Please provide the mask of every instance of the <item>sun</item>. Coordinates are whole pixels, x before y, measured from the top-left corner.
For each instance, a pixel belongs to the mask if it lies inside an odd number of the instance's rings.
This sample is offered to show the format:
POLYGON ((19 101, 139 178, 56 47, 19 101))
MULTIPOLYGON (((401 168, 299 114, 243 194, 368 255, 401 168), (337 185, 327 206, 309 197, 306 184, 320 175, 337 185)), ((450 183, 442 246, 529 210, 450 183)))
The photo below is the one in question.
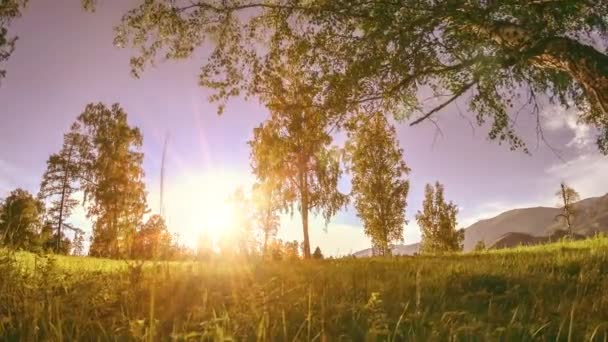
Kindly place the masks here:
POLYGON ((202 235, 211 240, 212 244, 216 247, 221 239, 225 239, 237 222, 237 218, 241 215, 230 198, 239 187, 244 187, 251 182, 246 177, 235 172, 219 171, 219 170, 197 174, 193 173, 185 177, 181 177, 177 184, 168 185, 166 191, 165 210, 169 228, 178 233, 182 243, 192 248, 196 248, 198 240, 202 235))

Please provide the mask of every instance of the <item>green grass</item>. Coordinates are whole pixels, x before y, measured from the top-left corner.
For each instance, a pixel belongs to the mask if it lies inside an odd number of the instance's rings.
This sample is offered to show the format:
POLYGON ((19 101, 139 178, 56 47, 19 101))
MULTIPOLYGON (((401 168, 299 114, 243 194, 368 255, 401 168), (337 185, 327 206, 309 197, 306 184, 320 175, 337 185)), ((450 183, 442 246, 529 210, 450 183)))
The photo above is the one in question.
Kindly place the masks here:
POLYGON ((344 259, 315 262, 216 261, 201 263, 175 263, 141 264, 89 258, 36 256, 32 254, 0 251, 0 340, 50 341, 99 340, 307 341, 445 341, 452 340, 475 341, 605 341, 608 337, 608 238, 598 238, 585 241, 565 242, 545 246, 459 255, 381 259, 344 259))

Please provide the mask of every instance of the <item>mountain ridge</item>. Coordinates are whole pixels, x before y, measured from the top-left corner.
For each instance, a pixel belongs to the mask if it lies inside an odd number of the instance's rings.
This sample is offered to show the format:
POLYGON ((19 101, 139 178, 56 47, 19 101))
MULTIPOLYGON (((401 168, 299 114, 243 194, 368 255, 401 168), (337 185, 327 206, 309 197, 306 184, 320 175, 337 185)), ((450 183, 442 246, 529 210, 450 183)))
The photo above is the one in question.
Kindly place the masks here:
MULTIPOLYGON (((464 251, 471 251, 478 241, 483 241, 486 246, 512 247, 518 244, 542 243, 544 241, 550 241, 549 237, 560 229, 565 229, 564 224, 555 220, 561 209, 556 207, 536 206, 524 208, 516 208, 505 211, 493 217, 480 220, 465 228, 464 251)), ((608 232, 608 193, 602 196, 585 198, 575 203, 574 207, 577 212, 573 221, 573 232, 580 236, 589 236, 599 232, 608 232)), ((393 255, 411 255, 417 253, 420 243, 406 244, 401 244, 393 246, 393 255)), ((371 256, 371 248, 352 253, 357 257, 371 256)))

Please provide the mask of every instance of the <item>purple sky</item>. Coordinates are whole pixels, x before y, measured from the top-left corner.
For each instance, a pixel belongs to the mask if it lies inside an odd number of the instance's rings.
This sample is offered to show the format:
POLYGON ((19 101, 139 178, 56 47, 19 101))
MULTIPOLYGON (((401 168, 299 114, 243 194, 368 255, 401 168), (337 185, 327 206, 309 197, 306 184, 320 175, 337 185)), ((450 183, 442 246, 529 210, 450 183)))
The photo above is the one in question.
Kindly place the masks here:
MULTIPOLYGON (((151 209, 157 210, 160 158, 164 136, 170 134, 167 186, 174 199, 184 195, 179 192, 184 190, 194 200, 193 191, 200 191, 202 196, 210 196, 202 186, 195 190, 185 185, 190 180, 221 174, 228 189, 250 181, 248 141, 254 128, 266 117, 266 110, 256 102, 233 101, 223 116, 217 117, 215 105, 207 103, 208 91, 196 85, 202 57, 176 62, 160 62, 137 79, 130 76, 128 62, 132 52, 112 47, 113 27, 130 6, 129 1, 104 1, 93 15, 81 11, 78 0, 56 0, 52 1, 31 1, 23 17, 13 23, 10 31, 20 37, 15 53, 5 66, 8 72, 0 87, 0 198, 17 186, 36 192, 49 154, 59 151, 63 134, 89 102, 120 103, 128 113, 131 124, 140 127, 144 135, 145 168, 151 209)), ((561 151, 562 162, 542 142, 538 148, 531 119, 522 114, 520 131, 531 147, 532 157, 487 140, 485 128, 472 127, 452 106, 440 115, 439 124, 444 134, 435 139, 436 128, 428 123, 411 128, 404 123, 398 124, 398 135, 407 163, 412 169, 407 212, 410 223, 405 230, 406 242, 418 241, 419 233, 413 218, 420 206, 425 183, 438 180, 446 185, 446 196, 461 207, 459 219, 463 226, 513 207, 554 204, 553 194, 562 179, 571 183, 584 197, 600 195, 608 192, 608 159, 596 153, 592 129, 575 124, 575 113, 551 105, 544 108, 546 138, 561 151)), ((367 247, 369 243, 362 234, 361 225, 352 208, 336 216, 324 232, 322 220, 313 220, 312 246, 320 245, 327 254, 345 253, 367 247)), ((169 224, 179 225, 178 215, 196 216, 196 202, 185 208, 178 208, 177 201, 166 202, 169 224)), ((280 234, 283 238, 302 239, 298 221, 285 216, 280 234)), ((171 227, 190 240, 194 237, 193 227, 171 227)), ((82 213, 77 213, 75 220, 85 222, 82 213)), ((459 108, 467 107, 462 100, 459 108)))

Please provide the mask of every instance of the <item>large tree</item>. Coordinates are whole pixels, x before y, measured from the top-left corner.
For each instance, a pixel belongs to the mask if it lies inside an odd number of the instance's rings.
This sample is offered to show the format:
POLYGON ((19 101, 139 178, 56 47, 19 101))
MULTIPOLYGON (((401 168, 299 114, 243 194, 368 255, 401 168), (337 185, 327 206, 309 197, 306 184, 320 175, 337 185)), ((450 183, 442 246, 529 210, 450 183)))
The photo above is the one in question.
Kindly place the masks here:
MULTIPOLYGON (((82 136, 73 132, 64 135, 64 142, 62 148, 59 153, 51 155, 47 161, 47 169, 43 175, 39 193, 39 197, 50 202, 47 212, 49 222, 55 229, 55 233, 57 237, 61 237, 65 234, 62 230, 73 209, 78 205, 78 201, 74 197, 79 188, 81 169, 80 171, 81 162, 79 153, 83 146, 82 136)), ((55 238, 54 241, 56 242, 55 251, 67 250, 61 247, 62 238, 55 238)), ((74 230, 74 228, 68 225, 69 229, 74 230)))
POLYGON ((391 244, 403 240, 403 230, 406 223, 405 211, 407 203, 406 199, 409 188, 409 183, 406 177, 410 170, 403 159, 403 151, 399 148, 394 127, 389 124, 385 116, 377 113, 370 118, 356 122, 349 135, 349 142, 347 148, 350 162, 352 193, 357 214, 363 222, 365 232, 372 240, 374 254, 386 256, 391 254, 391 244))
POLYGON ((460 251, 463 249, 464 229, 457 230, 457 221, 456 217, 458 212, 457 206, 451 202, 446 201, 444 195, 444 186, 437 181, 435 185, 427 184, 425 188, 425 196, 422 211, 418 211, 416 218, 422 233, 422 239, 420 249, 422 253, 439 253, 460 251))
POLYGON ((601 151, 608 154, 608 56, 601 47, 608 42, 608 0, 406 0, 400 1, 328 0, 196 0, 192 1, 158 0, 140 0, 137 6, 126 13, 116 31, 115 43, 119 46, 138 48, 139 52, 131 61, 134 74, 139 75, 144 68, 158 58, 179 59, 191 57, 197 46, 213 47, 202 67, 199 84, 215 89, 213 100, 223 101, 233 96, 258 95, 263 92, 264 76, 287 63, 298 67, 324 91, 317 95, 317 105, 339 122, 362 106, 411 119, 412 125, 427 120, 460 98, 466 99, 479 124, 490 123, 489 137, 510 143, 513 148, 526 147, 515 131, 518 114, 525 109, 538 117, 537 129, 541 129, 540 111, 546 100, 578 108, 581 121, 599 128, 597 143, 601 151), (432 107, 418 100, 421 90, 432 93, 442 101, 432 107))
POLYGON ((9 35, 8 28, 13 20, 21 15, 21 11, 29 0, 0 0, 0 82, 5 76, 7 71, 2 69, 2 63, 8 60, 14 50, 17 37, 9 35))
POLYGON ((309 215, 311 211, 322 214, 327 223, 336 212, 347 203, 347 196, 339 192, 337 187, 339 178, 342 174, 338 150, 331 146, 332 142, 331 128, 327 116, 312 105, 318 90, 306 85, 295 70, 282 69, 279 73, 267 77, 272 80, 264 97, 265 102, 271 113, 270 118, 254 130, 254 137, 250 144, 252 149, 251 156, 253 172, 261 183, 272 185, 272 190, 276 195, 277 205, 284 208, 296 206, 301 215, 303 234, 303 254, 306 259, 311 258, 309 234, 309 215))
POLYGON ((110 108, 101 103, 88 105, 72 127, 72 133, 80 135, 83 142, 81 152, 81 176, 84 181, 81 187, 84 192, 88 216, 94 220, 90 255, 117 258, 130 255, 132 240, 146 210, 146 196, 142 167, 143 155, 140 151, 143 139, 139 129, 128 125, 127 114, 117 103, 110 108))
POLYGON ((42 220, 44 213, 44 204, 38 199, 28 192, 22 189, 16 189, 9 194, 9 196, 0 203, 0 244, 20 249, 34 249, 42 245, 39 236, 42 229, 42 220))

